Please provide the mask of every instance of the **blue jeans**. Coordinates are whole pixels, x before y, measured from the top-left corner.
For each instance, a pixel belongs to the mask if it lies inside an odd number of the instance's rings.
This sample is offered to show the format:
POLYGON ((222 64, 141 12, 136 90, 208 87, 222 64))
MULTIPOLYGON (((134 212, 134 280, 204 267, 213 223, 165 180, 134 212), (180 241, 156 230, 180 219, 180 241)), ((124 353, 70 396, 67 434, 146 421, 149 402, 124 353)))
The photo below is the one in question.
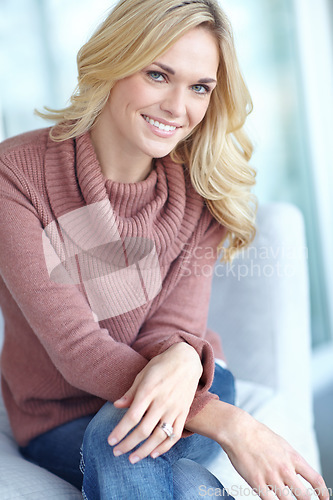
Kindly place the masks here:
MULTIPOLYGON (((154 460, 149 456, 135 464, 131 464, 128 459, 129 453, 117 457, 113 456, 113 448, 108 445, 107 438, 126 411, 115 408, 112 403, 107 402, 96 415, 86 416, 64 424, 33 439, 28 446, 20 449, 24 457, 52 472, 82 490, 83 497, 89 500, 132 499, 143 500, 177 499, 182 500, 199 499, 208 488, 212 488, 225 498, 232 499, 223 488, 222 484, 206 468, 220 451, 220 447, 215 441, 197 434, 181 439, 166 453, 154 460)), ((227 370, 216 364, 213 384, 210 391, 218 395, 221 400, 234 404, 235 391, 233 375, 227 370)))

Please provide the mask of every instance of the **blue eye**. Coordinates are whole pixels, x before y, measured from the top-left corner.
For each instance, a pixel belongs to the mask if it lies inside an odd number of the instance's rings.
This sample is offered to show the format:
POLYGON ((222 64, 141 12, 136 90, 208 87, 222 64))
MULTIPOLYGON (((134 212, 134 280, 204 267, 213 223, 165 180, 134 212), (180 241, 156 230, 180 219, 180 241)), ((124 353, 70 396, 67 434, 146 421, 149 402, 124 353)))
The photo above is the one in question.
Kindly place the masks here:
POLYGON ((203 85, 197 84, 198 85, 193 85, 192 88, 197 94, 206 94, 210 92, 210 88, 208 87, 203 85))
POLYGON ((160 82, 164 81, 165 79, 162 73, 161 73, 157 71, 149 71, 147 73, 150 78, 155 81, 160 82))

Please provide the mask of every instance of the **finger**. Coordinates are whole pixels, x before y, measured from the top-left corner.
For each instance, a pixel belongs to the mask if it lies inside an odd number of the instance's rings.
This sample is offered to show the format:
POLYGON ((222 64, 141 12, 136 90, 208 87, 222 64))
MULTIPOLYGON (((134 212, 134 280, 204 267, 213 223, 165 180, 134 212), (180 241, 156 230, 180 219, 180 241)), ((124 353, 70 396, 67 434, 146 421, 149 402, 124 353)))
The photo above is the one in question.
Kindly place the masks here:
POLYGON ((276 500, 277 497, 274 491, 274 489, 272 490, 270 486, 266 485, 261 485, 261 486, 253 488, 253 491, 263 500, 276 500))
MULTIPOLYGON (((150 412, 144 418, 138 427, 124 440, 120 444, 117 448, 122 450, 122 452, 127 452, 134 448, 143 441, 142 445, 134 451, 130 457, 130 461, 134 463, 146 457, 162 443, 164 443, 164 448, 166 452, 176 443, 181 436, 181 434, 185 421, 185 417, 180 418, 178 423, 175 425, 171 441, 161 426, 161 422, 171 422, 175 420, 175 416, 173 414, 169 414, 165 417, 160 418, 160 411, 157 409, 154 416, 154 421, 151 417, 150 412), (148 417, 150 417, 149 423, 148 421, 148 417), (177 435, 174 434, 176 431, 177 435)), ((157 455, 152 458, 156 458, 159 455, 157 455)))
POLYGON ((135 395, 135 390, 131 387, 132 388, 128 391, 120 398, 112 403, 118 408, 124 408, 129 407, 132 403, 134 399, 135 395))
POLYGON ((326 485, 324 480, 321 475, 312 468, 304 459, 300 458, 300 459, 296 467, 296 473, 301 475, 304 479, 310 483, 314 491, 313 492, 317 495, 320 500, 329 500, 330 496, 329 497, 329 492, 326 485))
POLYGON ((110 445, 114 445, 118 443, 123 440, 128 433, 138 425, 141 420, 148 409, 151 402, 151 397, 142 398, 141 401, 138 397, 138 390, 135 395, 134 399, 128 410, 117 425, 113 430, 109 436, 108 441, 110 445))
MULTIPOLYGON (((161 428, 160 424, 156 426, 156 427, 150 437, 144 441, 142 445, 130 455, 129 459, 133 464, 145 458, 152 453, 152 451, 158 447, 162 443, 169 441, 169 439, 161 428)), ((155 456, 152 458, 156 458, 155 456)))
POLYGON ((293 495, 293 490, 292 490, 287 486, 285 484, 281 490, 281 495, 279 491, 279 494, 280 496, 277 495, 279 499, 280 500, 294 500, 295 498, 294 493, 293 495))
POLYGON ((134 399, 140 381, 138 377, 136 377, 131 387, 124 394, 124 395, 113 403, 116 407, 126 407, 130 406, 134 399))
MULTIPOLYGON (((290 490, 293 496, 299 500, 311 500, 311 496, 309 488, 307 488, 296 476, 296 478, 290 486, 290 490)), ((289 484, 288 487, 289 489, 289 484)))
POLYGON ((126 394, 119 399, 113 402, 115 403, 112 404, 118 408, 128 408, 131 404, 133 400, 133 397, 130 397, 126 394))
MULTIPOLYGON (((181 438, 184 427, 185 421, 185 417, 178 417, 175 421, 173 427, 173 433, 172 437, 164 440, 160 445, 155 448, 151 450, 150 455, 151 453, 152 458, 156 458, 170 450, 173 445, 181 438)), ((166 419, 162 421, 172 421, 166 419)), ((162 433, 164 431, 161 429, 162 433)))
MULTIPOLYGON (((114 454, 117 456, 128 452, 132 450, 142 442, 152 436, 160 420, 160 413, 157 411, 149 410, 141 421, 139 425, 118 444, 114 450, 114 454)), ((160 433, 160 442, 162 438, 165 439, 165 434, 160 433)), ((157 433, 155 433, 154 436, 156 440, 157 433)))
POLYGON ((279 481, 279 485, 269 486, 268 487, 274 494, 279 500, 294 500, 293 492, 291 490, 288 486, 280 482, 279 481))
MULTIPOLYGON (((176 419, 173 427, 173 431, 172 438, 169 437, 161 427, 161 419, 159 422, 151 436, 130 456, 130 460, 131 460, 137 457, 141 460, 149 455, 153 458, 156 458, 167 451, 180 439, 182 430, 184 426, 185 418, 176 419), (180 423, 176 423, 179 419, 180 423)), ((173 416, 167 416, 162 419, 163 422, 172 422, 174 418, 173 416)))

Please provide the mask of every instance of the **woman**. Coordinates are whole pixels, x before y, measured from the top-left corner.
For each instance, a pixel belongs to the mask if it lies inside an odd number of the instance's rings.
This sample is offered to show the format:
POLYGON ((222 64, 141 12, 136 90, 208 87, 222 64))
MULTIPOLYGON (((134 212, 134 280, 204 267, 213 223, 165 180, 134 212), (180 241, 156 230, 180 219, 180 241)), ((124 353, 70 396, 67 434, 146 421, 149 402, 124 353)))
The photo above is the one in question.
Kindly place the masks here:
POLYGON ((248 244, 254 236, 254 202, 249 191, 254 182, 254 173, 248 164, 253 149, 242 128, 252 104, 239 71, 228 21, 214 0, 122 0, 78 54, 79 83, 68 108, 42 115, 57 122, 55 127, 34 132, 6 141, 1 147, 0 298, 6 326, 2 363, 3 394, 15 437, 23 455, 81 488, 84 498, 199 498, 201 486, 216 488, 227 497, 221 483, 205 467, 222 446, 241 475, 264 499, 274 497, 268 486, 282 492, 286 484, 300 498, 308 498, 297 474, 308 480, 314 488, 321 488, 320 499, 327 499, 322 478, 282 439, 234 405, 233 375, 214 360, 223 356, 216 336, 206 328, 210 281, 201 269, 214 265, 218 249, 227 237, 229 255, 248 244))

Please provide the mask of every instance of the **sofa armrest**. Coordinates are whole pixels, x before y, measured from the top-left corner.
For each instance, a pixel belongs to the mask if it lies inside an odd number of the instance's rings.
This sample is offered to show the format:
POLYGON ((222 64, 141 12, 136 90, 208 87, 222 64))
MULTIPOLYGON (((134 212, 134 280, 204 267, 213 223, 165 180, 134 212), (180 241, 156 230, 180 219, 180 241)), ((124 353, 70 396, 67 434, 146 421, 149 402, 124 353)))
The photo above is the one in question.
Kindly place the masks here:
POLYGON ((295 421, 299 420, 310 428, 313 424, 312 400, 310 376, 311 358, 310 325, 310 310, 306 239, 302 213, 294 206, 287 203, 271 203, 259 206, 257 222, 257 235, 251 246, 236 258, 231 266, 217 263, 213 283, 209 320, 209 326, 220 334, 229 367, 237 379, 255 383, 272 388, 275 395, 282 395, 289 412, 295 421))
MULTIPOLYGON (((235 374, 238 393, 237 404, 289 441, 315 469, 320 470, 317 445, 313 427, 312 395, 310 378, 311 358, 309 290, 305 231, 302 213, 290 203, 270 203, 260 207, 258 211, 256 238, 250 247, 236 258, 232 265, 216 264, 213 282, 208 326, 219 333, 230 370, 235 374)), ((227 485, 244 484, 223 455, 211 470, 220 475, 227 485)))
POLYGON ((292 205, 285 203, 274 203, 261 206, 258 212, 257 234, 255 240, 249 248, 234 259, 232 265, 217 263, 214 275, 208 325, 220 335, 229 365, 234 374, 237 378, 269 386, 276 390, 291 391, 300 389, 302 385, 309 387, 310 349, 309 291, 307 265, 307 253, 303 219, 299 210, 292 205))

